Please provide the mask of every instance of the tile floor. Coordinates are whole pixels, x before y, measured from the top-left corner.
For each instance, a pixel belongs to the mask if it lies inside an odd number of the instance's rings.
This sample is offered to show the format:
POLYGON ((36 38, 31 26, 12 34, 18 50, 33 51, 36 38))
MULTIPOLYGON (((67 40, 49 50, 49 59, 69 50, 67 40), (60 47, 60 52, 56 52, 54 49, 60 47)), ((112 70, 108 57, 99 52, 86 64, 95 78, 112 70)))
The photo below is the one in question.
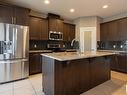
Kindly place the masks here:
MULTIPOLYGON (((0 95, 44 95, 44 93, 42 91, 42 74, 39 74, 31 76, 30 75, 29 79, 27 79, 15 82, 4 84, 0 85, 0 95)), ((127 74, 120 73, 112 71, 112 78, 111 80, 104 83, 86 92, 80 95, 127 95, 127 74)))

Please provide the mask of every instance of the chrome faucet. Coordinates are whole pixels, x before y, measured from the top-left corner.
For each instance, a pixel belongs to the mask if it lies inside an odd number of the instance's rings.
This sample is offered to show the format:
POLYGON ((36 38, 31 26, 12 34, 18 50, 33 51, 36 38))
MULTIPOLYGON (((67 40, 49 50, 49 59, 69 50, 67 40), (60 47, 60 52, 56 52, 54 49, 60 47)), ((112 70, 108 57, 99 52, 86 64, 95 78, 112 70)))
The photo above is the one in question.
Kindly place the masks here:
POLYGON ((76 41, 75 37, 71 42, 71 48, 73 46, 74 42, 75 41, 76 41))

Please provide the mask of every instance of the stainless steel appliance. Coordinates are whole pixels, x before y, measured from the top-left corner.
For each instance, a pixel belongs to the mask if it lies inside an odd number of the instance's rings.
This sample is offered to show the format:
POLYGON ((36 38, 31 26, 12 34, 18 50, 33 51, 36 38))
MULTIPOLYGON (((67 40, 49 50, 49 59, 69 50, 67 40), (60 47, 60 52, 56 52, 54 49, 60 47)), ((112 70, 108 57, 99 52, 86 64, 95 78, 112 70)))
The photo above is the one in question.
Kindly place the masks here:
POLYGON ((29 27, 27 26, 23 26, 11 24, 0 23, 0 83, 3 83, 12 81, 28 77, 29 73, 29 64, 28 60, 29 56, 29 27))
POLYGON ((61 48, 61 45, 59 44, 47 44, 48 49, 50 49, 61 48))
POLYGON ((49 40, 63 40, 63 33, 61 32, 50 31, 49 34, 49 40))

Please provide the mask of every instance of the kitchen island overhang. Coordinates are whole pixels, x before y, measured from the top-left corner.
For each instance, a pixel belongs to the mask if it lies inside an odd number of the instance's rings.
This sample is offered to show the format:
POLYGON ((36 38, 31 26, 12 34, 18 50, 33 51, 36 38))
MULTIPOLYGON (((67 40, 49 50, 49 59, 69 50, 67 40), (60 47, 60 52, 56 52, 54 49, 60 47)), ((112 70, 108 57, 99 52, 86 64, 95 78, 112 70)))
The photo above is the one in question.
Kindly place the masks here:
POLYGON ((84 92, 96 86, 105 82, 106 81, 110 80, 111 76, 110 67, 110 60, 111 56, 115 53, 105 52, 86 52, 82 53, 72 52, 64 52, 62 53, 52 53, 42 54, 42 63, 43 81, 43 90, 45 94, 46 95, 79 95, 84 92))

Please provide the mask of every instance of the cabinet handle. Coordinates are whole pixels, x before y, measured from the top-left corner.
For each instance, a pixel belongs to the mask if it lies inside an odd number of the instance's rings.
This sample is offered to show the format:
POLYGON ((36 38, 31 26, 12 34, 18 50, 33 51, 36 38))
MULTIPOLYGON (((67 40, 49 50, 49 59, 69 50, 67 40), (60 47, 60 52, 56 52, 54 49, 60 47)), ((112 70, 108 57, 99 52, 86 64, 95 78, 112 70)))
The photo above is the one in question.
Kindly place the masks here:
POLYGON ((13 23, 13 17, 11 19, 12 21, 12 25, 13 23))
POLYGON ((14 24, 16 24, 16 17, 14 17, 14 24))

